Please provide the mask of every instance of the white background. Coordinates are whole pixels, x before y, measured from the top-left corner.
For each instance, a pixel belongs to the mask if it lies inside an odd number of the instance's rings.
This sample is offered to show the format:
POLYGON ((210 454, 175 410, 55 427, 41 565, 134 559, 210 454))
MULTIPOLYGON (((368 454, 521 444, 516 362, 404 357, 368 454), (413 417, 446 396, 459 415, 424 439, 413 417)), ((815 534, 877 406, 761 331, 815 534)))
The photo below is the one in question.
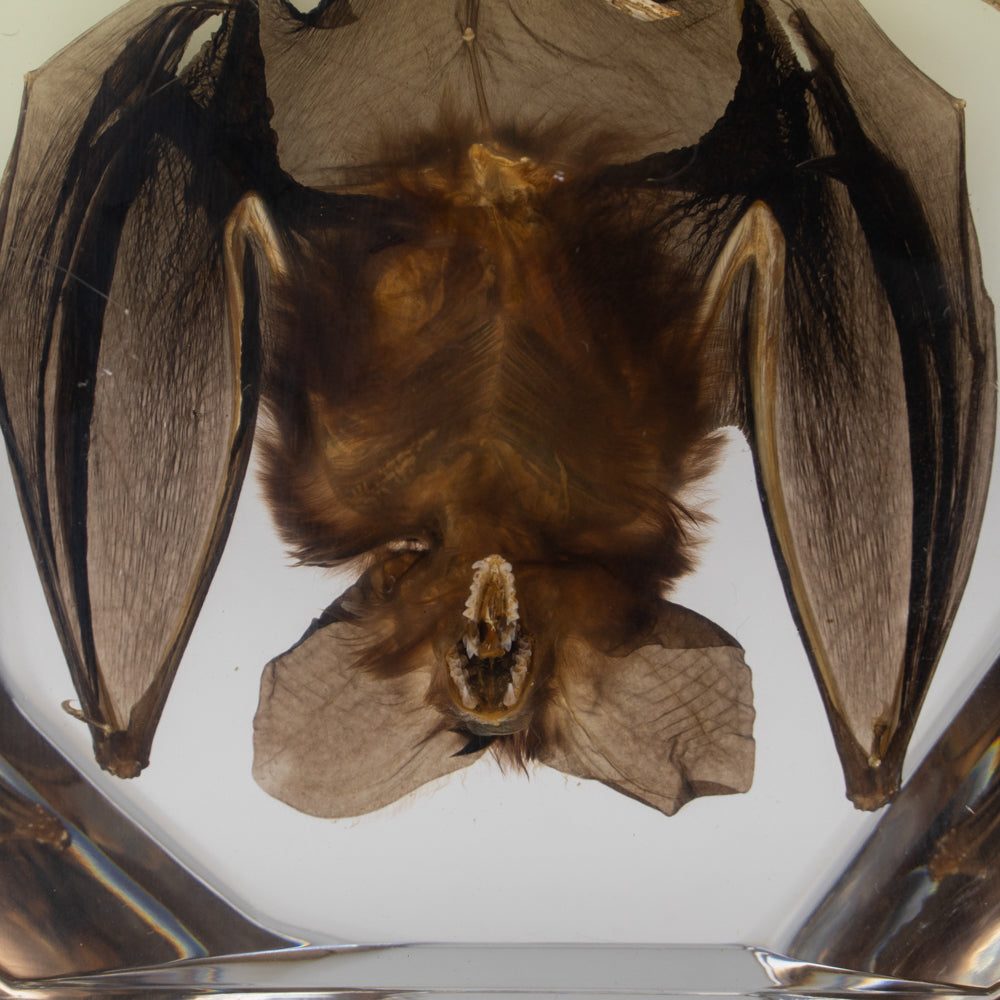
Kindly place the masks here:
MULTIPOLYGON (((308 928, 311 940, 582 940, 758 943, 780 948, 826 883, 851 855, 875 820, 849 806, 825 716, 781 592, 757 500, 748 449, 734 436, 727 463, 708 489, 717 523, 697 574, 675 594, 676 600, 706 615, 741 639, 754 674, 758 756, 754 787, 748 795, 696 800, 671 819, 602 787, 541 769, 531 778, 501 775, 489 758, 370 817, 337 823, 303 816, 261 793, 250 777, 251 729, 261 668, 269 658, 288 647, 340 588, 321 573, 288 568, 249 478, 228 547, 164 713, 148 772, 130 784, 105 776, 92 764, 86 729, 59 710, 60 701, 76 698, 50 625, 6 470, 0 492, 0 662, 21 705, 100 787, 190 866, 247 911, 278 926, 308 928)), ((989 287, 1000 297, 1000 187, 994 183, 1000 148, 996 101, 1000 91, 1000 14, 977 0, 869 0, 867 6, 905 53, 950 92, 967 100, 969 179, 989 287)), ((1000 598, 993 568, 999 554, 997 501, 992 499, 970 586, 914 740, 909 770, 1000 648, 1000 598)), ((0 147, 10 148, 21 94, 21 76, 118 4, 111 0, 0 0, 0 147)))

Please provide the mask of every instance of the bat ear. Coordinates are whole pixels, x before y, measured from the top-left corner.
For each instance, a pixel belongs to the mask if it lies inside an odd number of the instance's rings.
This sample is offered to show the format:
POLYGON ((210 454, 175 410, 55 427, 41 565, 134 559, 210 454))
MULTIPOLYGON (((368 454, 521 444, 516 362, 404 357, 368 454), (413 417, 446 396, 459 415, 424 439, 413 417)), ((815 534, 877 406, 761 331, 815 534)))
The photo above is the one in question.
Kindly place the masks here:
POLYGON ((398 676, 382 676, 366 668, 372 649, 388 637, 393 625, 389 617, 364 610, 358 618, 355 596, 349 592, 299 644, 267 665, 262 679, 260 701, 254 724, 254 778, 265 791, 304 813, 331 818, 357 816, 384 807, 427 782, 472 764, 483 752, 463 754, 469 738, 450 730, 440 711, 425 702, 431 671, 418 668, 398 676), (338 611, 344 601, 351 601, 350 614, 338 611))
POLYGON ((567 774, 598 780, 669 815, 697 796, 747 791, 751 785, 754 763, 752 690, 742 650, 729 635, 702 617, 678 606, 662 602, 657 624, 645 643, 624 653, 603 653, 583 639, 574 637, 562 643, 550 701, 540 725, 542 737, 537 759, 567 774))

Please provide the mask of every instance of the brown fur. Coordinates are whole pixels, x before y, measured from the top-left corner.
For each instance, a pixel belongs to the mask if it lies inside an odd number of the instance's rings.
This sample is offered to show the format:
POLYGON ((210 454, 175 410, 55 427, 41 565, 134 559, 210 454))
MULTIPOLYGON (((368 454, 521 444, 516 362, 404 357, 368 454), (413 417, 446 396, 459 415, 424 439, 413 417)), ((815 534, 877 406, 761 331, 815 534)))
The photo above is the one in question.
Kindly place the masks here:
POLYGON ((278 344, 267 382, 264 481, 283 538, 303 563, 335 564, 367 554, 365 577, 336 607, 335 615, 363 621, 366 640, 344 660, 386 679, 423 669, 428 674, 426 702, 441 711, 441 730, 469 724, 450 687, 446 657, 460 645, 473 562, 495 552, 513 564, 521 610, 520 633, 531 641, 531 682, 508 727, 492 741, 491 750, 501 764, 524 769, 545 736, 537 729, 550 696, 560 643, 573 634, 605 653, 634 647, 650 630, 662 588, 690 569, 700 515, 684 503, 684 493, 711 466, 714 383, 705 363, 697 318, 699 299, 686 269, 666 253, 662 223, 648 215, 642 199, 595 185, 578 158, 553 152, 553 136, 526 141, 519 149, 456 134, 413 144, 408 156, 367 178, 363 192, 392 210, 336 228, 307 223, 288 234, 288 277, 279 288, 278 344), (386 238, 386 213, 397 221, 396 235, 386 238))
POLYGON ((408 237, 395 245, 376 247, 377 233, 356 229, 295 233, 290 277, 281 292, 281 335, 266 394, 271 426, 265 445, 265 485, 282 534, 303 562, 334 564, 405 536, 468 553, 473 559, 494 550, 520 560, 591 558, 658 585, 689 570, 695 513, 685 508, 683 493, 711 462, 709 397, 693 320, 698 299, 684 269, 660 252, 660 234, 628 196, 589 189, 589 174, 540 163, 514 196, 476 205, 468 158, 471 136, 430 152, 438 158, 402 163, 371 188, 408 220, 408 237))

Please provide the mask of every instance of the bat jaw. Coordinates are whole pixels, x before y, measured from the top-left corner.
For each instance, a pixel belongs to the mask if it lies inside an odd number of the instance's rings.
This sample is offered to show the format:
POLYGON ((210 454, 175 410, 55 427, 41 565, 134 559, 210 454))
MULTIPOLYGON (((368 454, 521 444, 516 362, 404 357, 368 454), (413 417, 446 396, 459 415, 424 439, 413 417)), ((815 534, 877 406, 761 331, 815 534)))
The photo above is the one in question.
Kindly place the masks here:
POLYGON ((532 647, 529 638, 522 636, 512 643, 510 650, 496 656, 486 657, 466 655, 464 639, 447 655, 449 691, 452 701, 469 730, 479 735, 501 734, 515 732, 527 723, 526 703, 531 684, 532 647))
POLYGON ((454 706, 467 728, 476 735, 495 735, 516 732, 527 724, 526 704, 532 685, 532 641, 522 630, 513 571, 510 563, 501 556, 493 554, 473 564, 474 575, 463 615, 465 622, 462 636, 446 655, 448 690, 454 706))

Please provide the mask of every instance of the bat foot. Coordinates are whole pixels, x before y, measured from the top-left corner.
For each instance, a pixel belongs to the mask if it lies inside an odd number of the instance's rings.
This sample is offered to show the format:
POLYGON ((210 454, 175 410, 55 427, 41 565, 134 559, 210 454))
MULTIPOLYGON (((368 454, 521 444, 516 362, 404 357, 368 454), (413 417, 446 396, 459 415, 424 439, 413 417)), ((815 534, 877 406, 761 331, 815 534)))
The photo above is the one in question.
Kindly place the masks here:
POLYGON ((127 779, 136 778, 148 764, 148 754, 139 748, 133 735, 126 731, 116 731, 109 734, 102 732, 95 734, 94 743, 95 757, 102 768, 118 778, 127 779))
POLYGON ((874 763, 868 758, 858 753, 852 756, 845 754, 841 756, 846 782, 846 796, 858 810, 874 811, 891 802, 900 789, 902 760, 888 759, 874 763))

